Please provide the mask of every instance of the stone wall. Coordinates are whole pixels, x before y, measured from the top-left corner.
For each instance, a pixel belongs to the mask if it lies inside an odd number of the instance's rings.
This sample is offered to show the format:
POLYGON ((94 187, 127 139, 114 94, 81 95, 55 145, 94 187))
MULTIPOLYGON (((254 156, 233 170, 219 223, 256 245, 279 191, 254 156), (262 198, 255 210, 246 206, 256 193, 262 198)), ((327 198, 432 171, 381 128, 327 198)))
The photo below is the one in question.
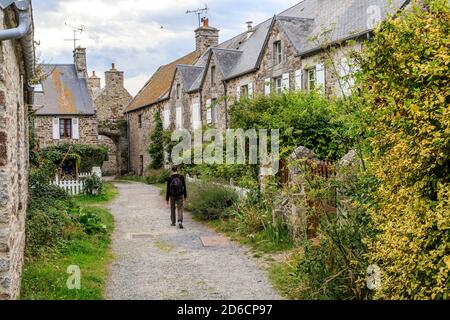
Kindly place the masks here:
MULTIPOLYGON (((27 111, 23 89, 24 76, 20 46, 17 41, 1 41, 0 46, 0 299, 14 299, 18 297, 20 292, 20 280, 23 262, 23 253, 25 242, 25 223, 28 195, 28 132, 27 111)), ((0 10, 0 29, 10 28, 16 25, 14 13, 10 10, 4 11, 0 10)))
POLYGON ((95 116, 76 116, 79 120, 79 134, 80 138, 79 140, 67 139, 63 139, 53 140, 53 116, 36 116, 34 124, 36 133, 36 137, 39 148, 44 148, 52 146, 59 145, 65 143, 72 143, 92 145, 98 145, 98 131, 97 120, 95 116))
MULTIPOLYGON (((169 109, 169 106, 167 102, 156 104, 151 107, 141 109, 128 113, 129 138, 130 142, 129 148, 130 162, 130 173, 137 175, 145 175, 147 167, 149 166, 151 160, 148 152, 148 148, 150 144, 150 136, 155 127, 154 120, 154 113, 165 109, 169 109), (141 116, 141 124, 139 124, 139 119, 141 116)), ((173 124, 175 121, 171 114, 172 122, 173 124)))
MULTIPOLYGON (((98 92, 94 99, 97 112, 97 119, 100 123, 105 122, 119 122, 125 120, 124 110, 133 97, 129 93, 124 86, 124 72, 116 70, 114 63, 110 71, 105 72, 105 78, 106 82, 104 88, 98 92)), ((104 145, 108 148, 109 160, 104 164, 103 171, 106 175, 118 175, 128 171, 128 140, 126 136, 126 131, 119 137, 105 137, 101 139, 99 143, 104 145)), ((91 89, 94 93, 100 85, 100 79, 93 74, 89 82, 92 86, 91 89)))

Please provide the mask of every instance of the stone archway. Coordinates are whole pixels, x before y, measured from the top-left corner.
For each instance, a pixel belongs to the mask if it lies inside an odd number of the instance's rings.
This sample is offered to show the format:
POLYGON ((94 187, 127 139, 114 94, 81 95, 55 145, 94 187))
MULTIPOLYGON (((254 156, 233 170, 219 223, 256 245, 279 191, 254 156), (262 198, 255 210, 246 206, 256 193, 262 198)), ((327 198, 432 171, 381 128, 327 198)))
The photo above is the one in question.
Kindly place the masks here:
POLYGON ((99 144, 108 147, 108 158, 104 165, 105 175, 120 175, 128 172, 128 149, 129 147, 126 121, 100 121, 98 125, 99 137, 99 144))

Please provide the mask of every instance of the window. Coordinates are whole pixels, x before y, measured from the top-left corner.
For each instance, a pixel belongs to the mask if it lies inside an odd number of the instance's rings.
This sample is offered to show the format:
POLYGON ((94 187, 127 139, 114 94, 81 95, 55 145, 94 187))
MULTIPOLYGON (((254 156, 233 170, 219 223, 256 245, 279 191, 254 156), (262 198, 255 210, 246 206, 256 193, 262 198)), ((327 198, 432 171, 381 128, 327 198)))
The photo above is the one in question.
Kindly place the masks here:
POLYGON ((282 79, 282 77, 276 77, 278 78, 274 78, 274 81, 275 91, 277 94, 281 94, 283 90, 282 79))
POLYGON ((140 155, 140 170, 139 175, 142 176, 144 175, 144 159, 143 155, 140 155))
POLYGON ((139 115, 138 118, 138 124, 139 128, 142 128, 142 115, 139 115))
POLYGON ((72 119, 59 119, 60 138, 71 138, 72 136, 72 119))
POLYGON ((180 99, 181 95, 181 85, 179 84, 177 84, 176 89, 176 99, 180 99))
POLYGON ((244 98, 248 98, 249 96, 249 86, 247 85, 243 85, 245 86, 241 86, 240 91, 240 96, 244 98))
POLYGON ((215 98, 214 97, 211 101, 211 121, 214 125, 217 121, 217 99, 215 98))
POLYGON ((282 61, 282 50, 281 41, 276 41, 278 42, 274 42, 273 47, 273 59, 274 65, 279 65, 282 61))
POLYGON ((217 67, 213 66, 211 68, 211 86, 215 86, 216 84, 216 68, 217 67))
POLYGON ((314 90, 316 86, 316 79, 317 81, 316 73, 316 69, 314 68, 307 70, 307 89, 310 91, 314 90))

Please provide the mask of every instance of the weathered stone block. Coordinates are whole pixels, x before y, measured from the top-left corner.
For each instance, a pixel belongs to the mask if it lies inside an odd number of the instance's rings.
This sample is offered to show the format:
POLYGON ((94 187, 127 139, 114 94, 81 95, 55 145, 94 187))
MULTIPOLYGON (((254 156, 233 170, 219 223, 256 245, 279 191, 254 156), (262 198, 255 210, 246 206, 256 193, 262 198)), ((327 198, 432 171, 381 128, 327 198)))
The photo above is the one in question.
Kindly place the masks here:
POLYGON ((7 136, 6 132, 4 132, 0 131, 0 167, 2 166, 6 166, 8 162, 7 145, 7 136))
POLYGON ((0 258, 0 272, 8 272, 10 268, 10 260, 6 258, 0 258))

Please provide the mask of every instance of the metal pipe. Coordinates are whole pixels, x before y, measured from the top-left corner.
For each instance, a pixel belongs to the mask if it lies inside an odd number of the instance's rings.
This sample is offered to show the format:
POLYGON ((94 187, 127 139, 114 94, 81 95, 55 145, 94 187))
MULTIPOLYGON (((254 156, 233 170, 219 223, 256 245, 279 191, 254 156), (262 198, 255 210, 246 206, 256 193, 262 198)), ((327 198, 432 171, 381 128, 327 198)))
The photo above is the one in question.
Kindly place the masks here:
POLYGON ((15 28, 3 30, 0 30, 0 41, 19 39, 23 49, 23 53, 25 62, 25 66, 27 78, 29 81, 34 75, 35 60, 34 45, 34 35, 31 4, 29 0, 15 1, 15 7, 18 12, 17 14, 18 18, 18 26, 15 28))
POLYGON ((19 11, 18 16, 18 26, 15 28, 3 30, 0 31, 0 41, 16 39, 20 39, 23 37, 30 31, 32 23, 31 16, 29 8, 28 9, 23 11, 19 11))

